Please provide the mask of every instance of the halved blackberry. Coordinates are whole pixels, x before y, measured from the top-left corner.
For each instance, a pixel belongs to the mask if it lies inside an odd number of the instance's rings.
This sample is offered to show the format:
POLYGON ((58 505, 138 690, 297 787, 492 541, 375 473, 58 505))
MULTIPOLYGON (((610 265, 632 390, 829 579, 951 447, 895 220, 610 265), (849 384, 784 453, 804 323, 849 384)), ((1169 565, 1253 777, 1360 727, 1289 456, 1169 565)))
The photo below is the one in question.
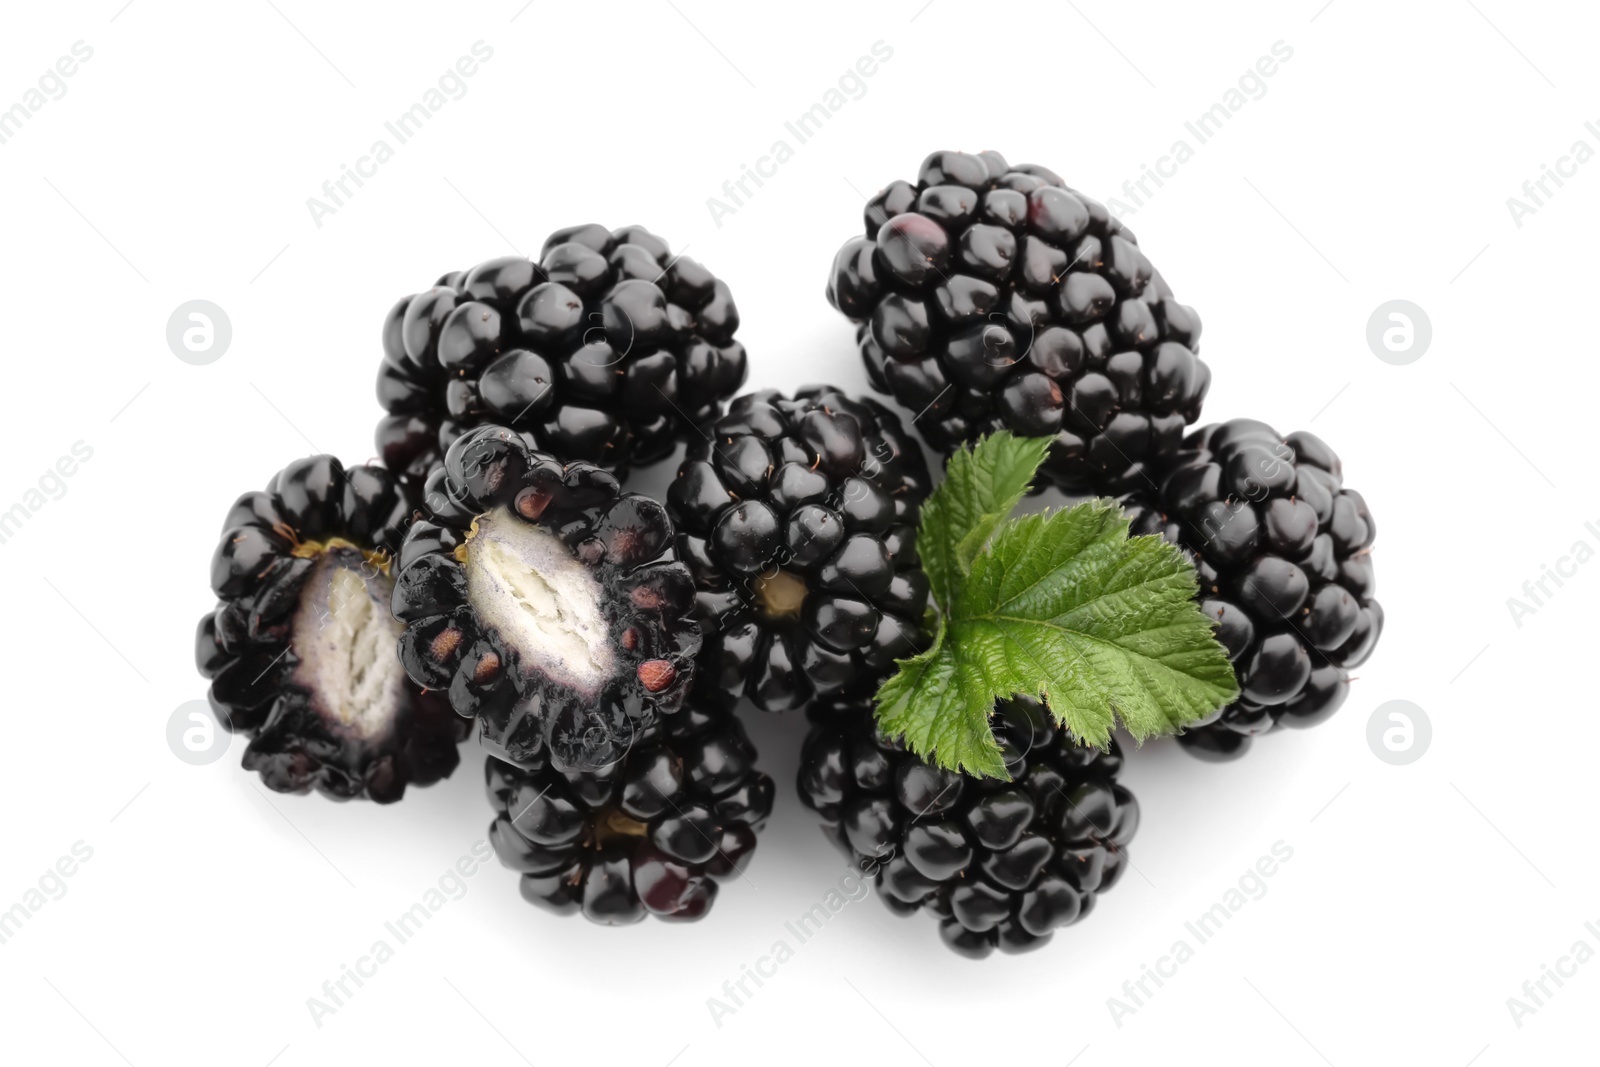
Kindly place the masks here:
POLYGON ((1363 496, 1343 486, 1341 461, 1321 439, 1305 431, 1283 437, 1263 422, 1240 419, 1197 429, 1168 463, 1157 490, 1133 493, 1123 500, 1135 534, 1158 534, 1187 551, 1198 569, 1202 609, 1217 621, 1217 635, 1233 662, 1243 696, 1207 722, 1192 726, 1178 738, 1184 749, 1204 759, 1223 760, 1243 755, 1254 736, 1278 726, 1301 728, 1317 725, 1336 712, 1348 695, 1348 670, 1367 660, 1381 633, 1384 613, 1376 600, 1371 550, 1376 528, 1363 496))
POLYGON ((602 770, 563 773, 544 761, 522 770, 491 757, 486 762, 488 794, 496 815, 488 836, 503 865, 522 874, 520 891, 529 902, 560 915, 581 911, 593 921, 609 925, 627 925, 651 914, 666 920, 691 921, 703 917, 714 902, 719 882, 741 871, 756 844, 756 836, 772 809, 773 780, 753 767, 756 755, 737 719, 692 697, 678 713, 641 730, 630 749, 602 770))
POLYGON ((671 255, 666 243, 638 225, 611 231, 592 224, 561 229, 547 239, 538 262, 518 257, 499 258, 441 277, 431 290, 401 299, 385 318, 377 393, 387 415, 378 425, 375 444, 386 466, 410 479, 424 479, 461 432, 480 425, 500 425, 533 434, 540 447, 567 461, 594 462, 614 471, 667 457, 686 426, 711 417, 746 379, 746 354, 733 335, 740 321, 728 288, 692 259, 671 255))
POLYGON ((874 870, 880 899, 898 915, 925 909, 939 919, 944 943, 960 954, 979 959, 993 951, 1020 952, 1044 945, 1057 929, 1088 916, 1099 894, 1114 886, 1128 864, 1127 846, 1137 828, 1140 808, 1131 793, 1115 780, 1123 759, 1114 740, 1108 752, 1079 745, 1038 702, 1021 697, 998 704, 993 722, 1011 780, 967 776, 930 765, 878 730, 870 701, 819 701, 810 711, 814 725, 803 746, 798 782, 802 802, 822 815, 824 834, 864 869, 874 870))
POLYGON ((778 711, 798 706, 814 695, 868 686, 915 649, 929 590, 915 550, 916 517, 930 485, 922 454, 891 411, 875 401, 853 399, 821 387, 806 387, 789 399, 770 389, 742 396, 694 442, 667 496, 683 555, 695 574, 700 614, 707 624, 707 646, 701 661, 707 689, 733 701, 746 694, 763 710, 778 711))
POLYGON ((196 645, 198 671, 211 681, 209 697, 221 725, 250 737, 242 763, 274 791, 303 794, 312 789, 337 800, 365 797, 383 804, 401 799, 407 784, 428 785, 451 774, 468 728, 438 695, 417 692, 409 683, 394 650, 402 628, 390 615, 392 560, 414 506, 410 493, 391 473, 377 466, 344 467, 333 456, 319 455, 291 463, 271 479, 265 491, 244 493, 229 510, 211 566, 211 585, 220 603, 199 622, 196 645))
POLYGON ((694 616, 694 588, 689 569, 676 560, 673 529, 663 505, 639 494, 624 494, 615 476, 590 463, 564 463, 531 448, 522 435, 502 427, 480 427, 458 438, 427 483, 423 501, 427 518, 412 524, 400 550, 392 613, 406 625, 399 644, 401 662, 417 685, 447 691, 456 713, 478 719, 480 739, 489 752, 514 763, 531 764, 550 758, 568 770, 605 766, 656 716, 676 713, 691 683, 702 634, 694 616))
POLYGON ((1051 170, 1035 165, 1010 166, 997 152, 976 155, 936 151, 924 161, 915 185, 898 180, 874 196, 865 209, 865 236, 848 240, 836 257, 827 291, 829 303, 859 324, 858 341, 872 385, 916 414, 915 425, 935 449, 948 453, 961 443, 1001 428, 1026 436, 1053 436, 1055 443, 1040 478, 1061 488, 1118 492, 1139 482, 1149 458, 1177 449, 1186 424, 1196 420, 1210 380, 1209 368, 1194 355, 1201 328, 1197 314, 1177 301, 1127 229, 1102 205, 1070 188, 1051 170))

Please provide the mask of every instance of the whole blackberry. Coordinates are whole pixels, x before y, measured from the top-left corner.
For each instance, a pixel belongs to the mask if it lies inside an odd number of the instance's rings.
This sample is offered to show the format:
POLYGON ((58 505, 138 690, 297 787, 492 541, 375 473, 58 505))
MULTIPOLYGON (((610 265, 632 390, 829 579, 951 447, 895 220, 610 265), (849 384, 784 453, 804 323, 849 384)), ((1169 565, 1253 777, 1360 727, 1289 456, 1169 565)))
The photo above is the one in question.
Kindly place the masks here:
POLYGON ((820 387, 807 387, 788 399, 771 390, 743 395, 695 441, 668 494, 668 505, 679 530, 680 550, 696 577, 699 611, 707 626, 707 647, 701 661, 707 687, 731 702, 746 694, 763 710, 778 711, 798 706, 813 696, 869 684, 892 669, 894 659, 912 654, 927 603, 928 587, 914 548, 917 514, 930 485, 923 457, 890 410, 873 400, 856 400, 820 387))
POLYGON ((949 151, 932 153, 924 162, 915 185, 898 180, 877 194, 865 208, 866 235, 848 240, 835 259, 827 293, 830 304, 859 324, 858 341, 872 385, 917 414, 916 425, 934 448, 947 453, 962 442, 1002 428, 1024 436, 1053 436, 1055 443, 1040 478, 1061 488, 1109 491, 1138 482, 1149 459, 1177 448, 1186 424, 1196 420, 1210 381, 1209 368, 1194 355, 1202 326, 1194 311, 1178 303, 1126 228, 1102 205, 1068 187, 1053 171, 1034 165, 1011 166, 995 152, 972 155, 949 151))
POLYGON ((488 795, 496 814, 488 836, 503 865, 522 873, 521 892, 529 902, 561 915, 580 911, 592 921, 610 925, 630 924, 650 913, 667 920, 690 921, 703 917, 714 902, 720 881, 740 872, 756 844, 756 834, 770 813, 774 792, 772 779, 753 768, 756 754, 733 715, 691 699, 679 712, 640 731, 629 750, 602 770, 563 773, 544 762, 522 770, 490 757, 486 765, 488 795))
POLYGON ((611 231, 593 224, 560 229, 546 240, 539 262, 508 256, 441 277, 431 290, 401 299, 385 318, 377 394, 388 415, 378 425, 375 444, 386 466, 408 478, 424 478, 464 430, 489 423, 532 433, 539 446, 567 461, 589 461, 615 471, 667 457, 685 427, 708 418, 742 385, 747 371, 745 350, 733 337, 739 318, 728 288, 692 259, 672 256, 665 242, 637 225, 611 231))
POLYGON ((930 765, 878 731, 869 701, 830 701, 812 706, 813 727, 804 745, 798 779, 801 801, 822 815, 825 835, 865 869, 875 869, 880 898, 897 914, 926 910, 939 919, 943 941, 960 954, 979 959, 993 951, 1021 952, 1041 946, 1060 928, 1088 916, 1098 895, 1115 885, 1128 863, 1127 846, 1137 828, 1140 808, 1131 793, 1114 780, 1123 760, 1115 741, 1107 752, 1081 746, 1034 700, 1019 698, 998 704, 993 722, 1011 780, 967 776, 930 765))
POLYGON ((1195 430, 1167 466, 1158 488, 1125 497, 1135 534, 1158 534, 1186 550, 1197 566, 1203 610, 1217 620, 1217 636, 1232 660, 1243 695, 1209 721, 1178 735, 1182 746, 1203 759, 1224 760, 1244 754, 1254 736, 1278 726, 1304 728, 1330 718, 1348 696, 1348 670, 1367 660, 1381 633, 1384 613, 1377 601, 1370 550, 1376 533, 1373 519, 1361 494, 1343 487, 1341 460, 1320 438, 1302 431, 1284 438, 1264 422, 1240 419, 1195 430))
POLYGON ((702 634, 694 616, 694 580, 675 554, 673 529, 662 504, 638 494, 622 494, 617 478, 591 463, 562 463, 530 448, 523 436, 502 427, 480 427, 458 438, 425 486, 426 519, 413 523, 400 549, 392 612, 405 626, 398 645, 405 670, 419 686, 446 691, 457 714, 477 718, 484 747, 509 762, 532 765, 549 758, 566 769, 606 766, 655 716, 676 713, 691 683, 702 634))
POLYGON ((242 763, 274 791, 303 794, 312 789, 338 800, 363 797, 382 803, 400 800, 408 783, 426 786, 451 774, 468 727, 438 695, 417 692, 408 682, 394 649, 402 628, 390 615, 392 559, 415 503, 393 474, 375 465, 344 468, 334 456, 321 455, 293 462, 273 477, 265 491, 242 494, 227 514, 211 567, 211 585, 220 603, 199 622, 195 654, 200 673, 211 681, 209 698, 221 724, 250 738, 242 763))

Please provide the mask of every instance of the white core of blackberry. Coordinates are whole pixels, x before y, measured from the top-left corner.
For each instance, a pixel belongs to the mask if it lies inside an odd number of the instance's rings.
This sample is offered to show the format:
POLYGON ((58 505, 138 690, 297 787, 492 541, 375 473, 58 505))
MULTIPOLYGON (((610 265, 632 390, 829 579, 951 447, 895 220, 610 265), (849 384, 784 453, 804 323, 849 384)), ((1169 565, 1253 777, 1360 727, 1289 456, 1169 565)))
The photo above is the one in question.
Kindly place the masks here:
POLYGON ((604 591, 592 573, 555 534, 501 507, 478 518, 467 545, 465 565, 468 599, 485 624, 497 632, 504 643, 517 652, 521 669, 584 692, 595 693, 616 668, 616 657, 601 606, 604 591))
POLYGON ((291 645, 300 662, 292 679, 311 694, 312 707, 330 723, 355 738, 370 739, 389 729, 403 700, 406 677, 395 648, 404 628, 390 613, 391 580, 353 548, 333 548, 323 553, 307 576, 293 622, 291 645))

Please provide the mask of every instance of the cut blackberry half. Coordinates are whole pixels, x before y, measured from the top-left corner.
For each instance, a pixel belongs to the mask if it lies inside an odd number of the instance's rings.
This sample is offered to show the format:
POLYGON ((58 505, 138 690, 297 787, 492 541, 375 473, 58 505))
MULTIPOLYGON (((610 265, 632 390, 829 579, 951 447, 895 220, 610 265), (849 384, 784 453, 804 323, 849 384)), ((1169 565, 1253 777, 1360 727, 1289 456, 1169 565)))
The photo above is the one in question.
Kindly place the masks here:
POLYGON ((1177 301, 1129 232, 1103 205, 1070 188, 1053 171, 1034 165, 1011 166, 995 152, 972 155, 945 151, 927 157, 915 184, 898 180, 874 196, 865 209, 865 235, 848 240, 835 259, 826 295, 833 306, 858 324, 858 342, 872 386, 916 414, 915 426, 934 448, 948 454, 960 444, 999 429, 1055 440, 1038 482, 1068 490, 1123 491, 1143 482, 1150 459, 1178 448, 1186 425, 1197 418, 1209 384, 1210 370, 1195 355, 1201 328, 1197 314, 1177 301))
POLYGON ((502 427, 480 427, 458 438, 425 486, 425 518, 413 523, 402 545, 393 599, 393 615, 406 625, 398 646, 406 672, 421 687, 446 691, 457 714, 478 719, 480 740, 490 753, 518 765, 550 759, 567 770, 608 766, 656 716, 676 713, 691 683, 702 634, 694 614, 694 580, 676 556, 673 528, 661 503, 638 494, 624 494, 615 476, 588 462, 565 463, 531 448, 522 435, 502 427))
POLYGON ((856 400, 822 387, 807 387, 789 399, 770 389, 741 396, 692 445, 667 496, 683 555, 693 570, 708 636, 701 662, 706 688, 731 702, 746 694, 763 710, 780 711, 799 706, 812 696, 868 687, 893 669, 894 660, 914 654, 929 590, 915 550, 917 515, 930 486, 924 459, 893 413, 874 400, 856 400))
POLYGON ((523 898, 558 915, 581 912, 592 921, 608 925, 627 925, 652 914, 664 920, 691 921, 704 917, 716 898, 719 883, 743 871, 773 803, 773 781, 754 767, 756 753, 732 714, 692 699, 678 713, 639 731, 630 750, 601 771, 563 772, 542 761, 520 769, 490 757, 486 765, 488 795, 495 814, 488 836, 503 865, 520 873, 523 898))
POLYGON ((825 835, 863 869, 873 871, 880 899, 898 915, 924 910, 938 919, 943 942, 962 955, 980 959, 993 951, 1020 952, 1043 946, 1057 929, 1087 917, 1099 895, 1114 886, 1129 864, 1127 847, 1137 828, 1140 808, 1131 793, 1115 780, 1123 759, 1114 740, 1107 752, 1079 745, 1035 700, 1018 698, 998 704, 993 723, 1010 780, 968 776, 930 765, 878 730, 870 701, 820 701, 809 711, 814 724, 803 746, 798 781, 801 800, 821 815, 825 835))
POLYGON ((1209 721, 1192 725, 1177 739, 1186 750, 1204 759, 1224 760, 1243 755, 1255 736, 1277 727, 1306 728, 1323 722, 1337 711, 1348 695, 1349 671, 1369 658, 1385 621, 1375 593, 1371 548, 1376 530, 1368 505, 1358 492, 1344 487, 1339 457, 1317 436, 1301 431, 1284 438, 1267 424, 1242 418, 1196 430, 1169 462, 1156 490, 1131 494, 1122 501, 1135 534, 1157 534, 1184 549, 1197 566, 1202 609, 1216 621, 1216 633, 1232 661, 1243 694, 1209 721))
POLYGON ((334 799, 368 798, 383 804, 401 799, 407 785, 427 785, 448 776, 459 762, 458 745, 469 731, 439 695, 418 692, 408 681, 395 651, 401 627, 390 615, 393 557, 415 504, 408 490, 389 472, 377 466, 344 467, 333 456, 319 455, 289 463, 262 491, 243 494, 228 512, 211 566, 211 584, 219 604, 199 622, 195 653, 200 674, 211 680, 209 698, 221 724, 250 738, 242 763, 274 791, 303 794, 313 789, 334 799))
POLYGON ((519 257, 494 258, 466 271, 444 275, 431 289, 396 302, 385 320, 377 394, 387 414, 376 429, 376 445, 385 465, 408 479, 423 480, 464 430, 483 425, 498 425, 533 434, 540 447, 567 461, 593 462, 615 472, 668 457, 686 427, 709 418, 742 386, 747 371, 745 349, 733 338, 739 319, 728 287, 690 258, 671 255, 666 243, 638 225, 611 231, 593 224, 559 230, 547 239, 538 262, 519 257))

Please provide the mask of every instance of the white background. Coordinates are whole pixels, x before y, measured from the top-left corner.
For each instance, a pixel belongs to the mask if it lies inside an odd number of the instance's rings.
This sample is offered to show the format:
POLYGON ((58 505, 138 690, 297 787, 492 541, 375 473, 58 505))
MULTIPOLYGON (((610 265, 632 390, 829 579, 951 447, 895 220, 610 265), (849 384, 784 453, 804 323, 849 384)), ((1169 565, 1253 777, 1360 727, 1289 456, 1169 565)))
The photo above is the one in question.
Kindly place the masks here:
POLYGON ((514 1, 353 5, 106 0, 9 8, 0 48, 0 106, 9 106, 80 39, 94 55, 0 152, 7 408, 0 511, 18 501, 80 439, 94 454, 0 551, 6 679, 0 909, 18 901, 79 840, 94 854, 0 951, 0 1048, 9 1062, 254 1065, 371 1062, 718 1064, 777 1062, 1438 1064, 1591 1063, 1600 962, 1586 964, 1518 1028, 1505 1002, 1600 922, 1591 786, 1600 733, 1591 678, 1600 563, 1587 563, 1518 627, 1505 603, 1580 540, 1600 548, 1594 477, 1596 161, 1516 226, 1505 202, 1600 120, 1594 14, 1574 4, 1344 0, 1210 4, 807 3, 790 9, 696 0, 609 6, 514 1), (492 864, 320 1028, 305 1005, 483 836, 489 817, 473 752, 453 779, 388 808, 264 794, 230 755, 199 769, 172 756, 163 730, 175 707, 204 695, 190 651, 220 518, 235 496, 312 450, 369 458, 380 320, 392 301, 453 269, 514 250, 534 255, 550 229, 577 222, 644 223, 731 283, 756 386, 865 385, 846 324, 821 298, 833 251, 858 229, 863 198, 938 148, 992 149, 1054 168, 1091 196, 1115 196, 1281 39, 1294 55, 1127 223, 1205 328, 1201 353, 1215 371, 1207 418, 1256 417, 1329 440, 1378 519, 1377 570, 1389 627, 1341 713, 1317 730, 1268 736, 1240 763, 1204 765, 1163 741, 1131 754, 1125 779, 1144 805, 1133 870, 1089 918, 1035 954, 970 963, 944 950, 928 917, 894 918, 872 897, 850 905, 719 1029, 705 1006, 845 871, 793 793, 803 716, 749 719, 780 797, 746 880, 728 884, 706 922, 606 929, 525 906, 511 874, 492 864), (480 39, 494 56, 396 157, 318 228, 305 204, 480 39), (1281 839, 1294 857, 1136 1013, 1115 1022, 1106 1004, 1281 839), (881 39, 894 56, 720 228, 705 205, 881 39), (1381 763, 1365 741, 1369 715, 1390 699, 1414 700, 1433 721, 1432 747, 1409 767, 1381 763), (233 345, 209 367, 180 363, 163 336, 172 309, 201 297, 231 316, 233 345), (1433 345, 1410 366, 1381 363, 1364 340, 1372 309, 1400 297, 1427 310, 1433 345))

